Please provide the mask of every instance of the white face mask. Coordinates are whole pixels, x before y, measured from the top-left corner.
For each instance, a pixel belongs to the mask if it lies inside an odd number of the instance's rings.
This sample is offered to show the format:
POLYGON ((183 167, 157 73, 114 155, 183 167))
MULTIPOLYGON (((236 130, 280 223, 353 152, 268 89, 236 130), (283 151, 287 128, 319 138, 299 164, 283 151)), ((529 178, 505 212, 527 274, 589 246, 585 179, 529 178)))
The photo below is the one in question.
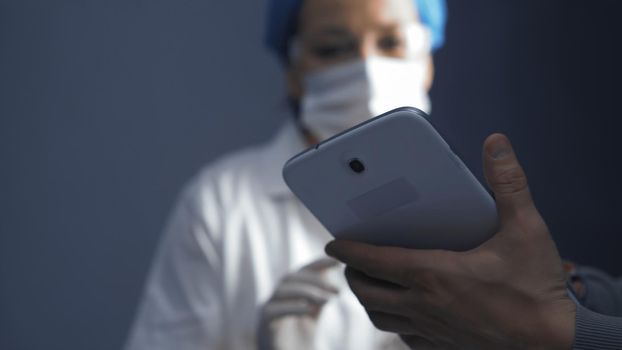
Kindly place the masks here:
POLYGON ((429 74, 428 54, 430 49, 419 43, 419 48, 407 59, 375 57, 342 64, 308 74, 304 81, 305 94, 301 106, 301 121, 315 136, 323 140, 373 117, 398 107, 411 106, 429 113, 431 108, 426 85, 429 74))

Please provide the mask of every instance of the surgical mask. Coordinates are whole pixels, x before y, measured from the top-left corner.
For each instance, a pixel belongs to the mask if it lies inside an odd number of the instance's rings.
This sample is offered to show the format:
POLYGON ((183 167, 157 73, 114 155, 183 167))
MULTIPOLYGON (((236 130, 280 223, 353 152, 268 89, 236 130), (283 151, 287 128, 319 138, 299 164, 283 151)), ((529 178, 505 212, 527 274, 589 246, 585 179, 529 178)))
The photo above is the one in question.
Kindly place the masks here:
POLYGON ((315 136, 323 140, 351 127, 383 113, 398 107, 411 106, 430 113, 430 102, 425 84, 428 77, 428 61, 409 60, 390 58, 373 57, 367 59, 341 65, 308 75, 305 80, 305 94, 302 100, 301 121, 315 136))
MULTIPOLYGON (((429 47, 424 44, 412 51, 407 58, 396 58, 374 57, 341 64, 322 70, 310 73, 304 79, 304 95, 301 102, 301 123, 317 137, 323 140, 373 117, 398 107, 409 106, 416 107, 429 114, 431 107, 426 84, 430 72, 428 59, 429 47)), ((426 42, 417 37, 418 43, 426 42)))

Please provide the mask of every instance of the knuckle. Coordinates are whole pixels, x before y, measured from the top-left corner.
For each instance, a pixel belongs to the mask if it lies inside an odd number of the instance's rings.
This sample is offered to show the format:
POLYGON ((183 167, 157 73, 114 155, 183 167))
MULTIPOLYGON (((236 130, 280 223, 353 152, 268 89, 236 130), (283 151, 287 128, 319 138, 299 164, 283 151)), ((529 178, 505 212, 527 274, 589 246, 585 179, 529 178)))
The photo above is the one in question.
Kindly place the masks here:
POLYGON ((428 270, 423 270, 419 272, 420 275, 420 279, 421 283, 428 287, 430 289, 436 289, 437 284, 438 286, 438 281, 439 277, 434 271, 428 270))
POLYGON ((409 277, 410 285, 417 289, 421 290, 422 292, 429 293, 434 291, 438 289, 439 285, 439 277, 437 273, 429 269, 422 269, 415 271, 409 271, 409 277))
POLYGON ((370 295, 368 294, 362 294, 364 293, 357 295, 357 298, 366 310, 381 310, 383 309, 383 305, 377 300, 370 295))
POLYGON ((427 313, 432 313, 437 312, 438 309, 443 307, 443 306, 440 300, 438 291, 430 290, 420 293, 420 299, 418 308, 425 311, 427 313))
POLYGON ((430 252, 429 258, 431 263, 421 264, 415 267, 411 266, 404 269, 403 274, 404 279, 408 281, 410 286, 414 286, 434 288, 439 286, 443 277, 454 268, 454 260, 452 254, 445 254, 441 252, 430 252))
POLYGON ((346 279, 349 286, 353 292, 355 294, 360 297, 360 295, 365 295, 367 288, 365 288, 364 283, 360 280, 360 276, 355 272, 349 269, 346 269, 346 279))
POLYGON ((399 280, 404 282, 404 285, 411 286, 416 286, 423 285, 427 284, 427 279, 430 277, 428 271, 421 269, 417 269, 407 268, 403 270, 402 269, 399 280))
POLYGON ((351 289, 358 300, 366 309, 371 310, 376 310, 381 309, 382 306, 380 302, 373 292, 368 288, 357 288, 356 290, 353 288, 351 289))
POLYGON ((368 315, 373 325, 378 329, 384 331, 388 331, 392 328, 388 325, 384 314, 371 311, 370 312, 369 310, 368 315))
POLYGON ((352 291, 362 304, 365 304, 369 297, 368 294, 367 289, 355 282, 350 282, 349 284, 350 288, 352 291))
POLYGON ((492 180, 492 184, 497 193, 504 194, 511 194, 523 191, 527 188, 527 179, 521 167, 517 164, 508 168, 499 170, 494 173, 492 180))

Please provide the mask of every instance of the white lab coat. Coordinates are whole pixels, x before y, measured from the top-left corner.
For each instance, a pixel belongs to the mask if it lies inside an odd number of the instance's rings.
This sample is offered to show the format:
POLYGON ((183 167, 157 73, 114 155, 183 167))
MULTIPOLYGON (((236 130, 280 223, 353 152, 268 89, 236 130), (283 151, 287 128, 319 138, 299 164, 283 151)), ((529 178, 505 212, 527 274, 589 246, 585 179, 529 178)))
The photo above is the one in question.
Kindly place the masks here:
MULTIPOLYGON (((325 255, 323 249, 331 237, 322 226, 290 192, 281 177, 281 169, 286 160, 304 148, 304 144, 293 123, 287 122, 271 142, 263 146, 234 153, 206 167, 183 191, 165 231, 148 279, 143 298, 126 346, 126 350, 173 350, 256 349, 256 331, 260 308, 270 297, 282 277, 325 255)), ((319 316, 312 349, 364 349, 403 348, 401 344, 395 345, 396 336, 376 330, 344 281, 338 295, 325 305, 319 316)))

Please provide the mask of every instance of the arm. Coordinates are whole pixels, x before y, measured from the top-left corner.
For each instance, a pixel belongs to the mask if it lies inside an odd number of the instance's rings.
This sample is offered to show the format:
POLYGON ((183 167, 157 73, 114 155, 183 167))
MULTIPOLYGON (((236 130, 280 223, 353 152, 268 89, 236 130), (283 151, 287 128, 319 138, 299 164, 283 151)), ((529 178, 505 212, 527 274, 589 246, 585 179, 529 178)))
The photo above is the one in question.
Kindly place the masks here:
POLYGON ((126 344, 126 350, 148 350, 199 349, 204 350, 216 348, 221 341, 222 328, 220 283, 213 283, 220 280, 220 254, 203 216, 196 196, 197 191, 187 191, 181 197, 168 224, 153 263, 135 321, 126 344))
POLYGON ((584 307, 580 306, 577 308, 575 340, 573 350, 617 350, 622 349, 622 318, 607 316, 591 311, 584 307))
POLYGON ((570 280, 582 306, 578 306, 576 320, 576 332, 574 350, 601 349, 622 349, 622 318, 616 318, 622 315, 622 280, 616 279, 599 270, 588 267, 580 266, 572 271, 570 280))

